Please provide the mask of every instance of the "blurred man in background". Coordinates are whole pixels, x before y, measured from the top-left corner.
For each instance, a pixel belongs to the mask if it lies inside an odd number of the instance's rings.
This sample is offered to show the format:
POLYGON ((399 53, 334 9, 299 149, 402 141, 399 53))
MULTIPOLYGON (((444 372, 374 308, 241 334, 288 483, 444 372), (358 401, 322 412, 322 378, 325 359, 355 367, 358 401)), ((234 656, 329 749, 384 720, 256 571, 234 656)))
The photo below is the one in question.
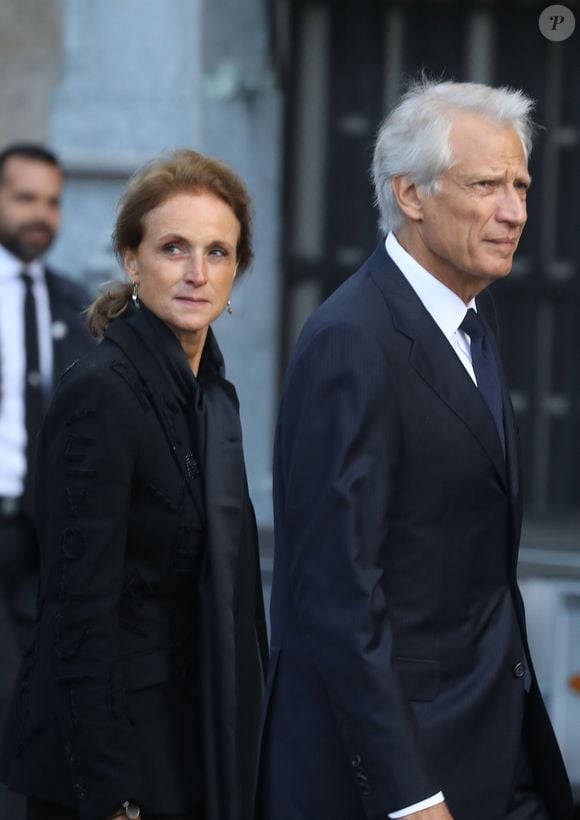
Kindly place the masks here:
MULTIPOLYGON (((50 270, 43 262, 43 256, 55 239, 59 227, 63 175, 57 156, 41 146, 15 143, 0 153, 0 737, 6 717, 5 712, 34 615, 38 561, 32 492, 34 446, 45 409, 55 382, 66 367, 92 344, 81 313, 89 300, 83 289, 50 270)), ((15 819, 14 797, 0 792, 0 816, 15 819)))

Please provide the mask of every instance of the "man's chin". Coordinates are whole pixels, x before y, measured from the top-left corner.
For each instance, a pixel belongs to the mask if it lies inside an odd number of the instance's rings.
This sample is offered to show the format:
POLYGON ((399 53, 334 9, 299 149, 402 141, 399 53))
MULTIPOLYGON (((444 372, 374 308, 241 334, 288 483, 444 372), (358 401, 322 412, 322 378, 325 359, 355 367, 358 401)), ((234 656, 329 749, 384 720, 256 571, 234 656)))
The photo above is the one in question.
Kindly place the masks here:
POLYGON ((53 237, 50 240, 42 243, 32 243, 19 241, 17 242, 6 242, 2 243, 12 254, 26 264, 30 263, 44 255, 53 243, 53 237))
POLYGON ((40 257, 44 255, 48 250, 52 244, 52 239, 50 242, 44 243, 41 245, 33 245, 27 244, 23 249, 25 254, 29 256, 31 261, 40 257))
POLYGON ((508 260, 503 260, 501 264, 490 265, 488 269, 488 277, 490 281, 493 281, 504 278, 509 275, 512 269, 513 259, 511 258, 508 260))

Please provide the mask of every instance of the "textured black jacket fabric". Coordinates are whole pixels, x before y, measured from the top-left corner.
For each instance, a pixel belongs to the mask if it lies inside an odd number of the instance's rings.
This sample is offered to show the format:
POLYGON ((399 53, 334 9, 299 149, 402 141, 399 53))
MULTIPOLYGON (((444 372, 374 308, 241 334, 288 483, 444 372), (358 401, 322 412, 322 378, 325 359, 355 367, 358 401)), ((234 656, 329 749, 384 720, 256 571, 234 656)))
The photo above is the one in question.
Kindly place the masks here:
POLYGON ((151 813, 187 811, 205 796, 213 820, 240 820, 248 814, 243 799, 250 800, 265 651, 255 520, 247 491, 235 389, 224 379, 222 359, 210 331, 202 365, 207 378, 197 399, 204 402, 204 413, 182 394, 166 364, 187 362, 176 337, 144 308, 112 323, 102 343, 67 372, 57 390, 41 436, 38 462, 37 505, 42 562, 38 628, 22 669, 10 746, 4 762, 5 775, 13 790, 77 808, 83 820, 103 820, 129 798, 151 813), (226 809, 216 804, 211 795, 227 792, 226 809))

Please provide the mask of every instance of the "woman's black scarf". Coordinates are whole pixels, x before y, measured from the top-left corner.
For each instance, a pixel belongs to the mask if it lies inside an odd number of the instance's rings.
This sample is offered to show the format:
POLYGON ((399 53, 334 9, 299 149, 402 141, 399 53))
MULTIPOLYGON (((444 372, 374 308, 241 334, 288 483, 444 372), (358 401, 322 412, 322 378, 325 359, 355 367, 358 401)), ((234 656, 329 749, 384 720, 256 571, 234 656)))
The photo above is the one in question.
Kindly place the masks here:
POLYGON ((148 349, 169 388, 166 401, 176 401, 185 417, 197 459, 203 464, 205 460, 205 440, 207 405, 206 392, 215 393, 215 381, 225 381, 225 369, 223 357, 211 328, 209 328, 201 359, 197 378, 193 373, 181 344, 173 332, 165 323, 149 310, 142 305, 139 309, 131 307, 125 321, 148 349))
POLYGON ((205 498, 205 517, 207 532, 207 551, 200 583, 200 663, 203 712, 203 748, 207 820, 247 820, 251 815, 259 720, 267 655, 267 641, 260 576, 256 522, 248 492, 243 453, 238 399, 234 387, 225 379, 223 358, 210 327, 205 343, 197 379, 192 373, 186 356, 177 338, 164 322, 143 306, 138 310, 132 307, 123 319, 147 348, 159 369, 170 394, 166 400, 176 402, 185 417, 200 464, 205 498))

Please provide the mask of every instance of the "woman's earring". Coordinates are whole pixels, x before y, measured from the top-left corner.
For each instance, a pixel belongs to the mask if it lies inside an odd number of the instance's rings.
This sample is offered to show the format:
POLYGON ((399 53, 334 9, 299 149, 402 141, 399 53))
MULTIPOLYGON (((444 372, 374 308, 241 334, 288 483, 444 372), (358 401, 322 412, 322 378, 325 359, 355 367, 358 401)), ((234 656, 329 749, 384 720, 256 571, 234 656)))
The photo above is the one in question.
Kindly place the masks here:
POLYGON ((135 308, 139 309, 140 305, 138 297, 138 293, 139 285, 136 281, 133 285, 131 297, 133 303, 135 307, 135 308))
POLYGON ((231 301, 232 300, 228 299, 227 304, 227 311, 229 315, 232 315, 233 313, 233 309, 231 305, 231 301))

